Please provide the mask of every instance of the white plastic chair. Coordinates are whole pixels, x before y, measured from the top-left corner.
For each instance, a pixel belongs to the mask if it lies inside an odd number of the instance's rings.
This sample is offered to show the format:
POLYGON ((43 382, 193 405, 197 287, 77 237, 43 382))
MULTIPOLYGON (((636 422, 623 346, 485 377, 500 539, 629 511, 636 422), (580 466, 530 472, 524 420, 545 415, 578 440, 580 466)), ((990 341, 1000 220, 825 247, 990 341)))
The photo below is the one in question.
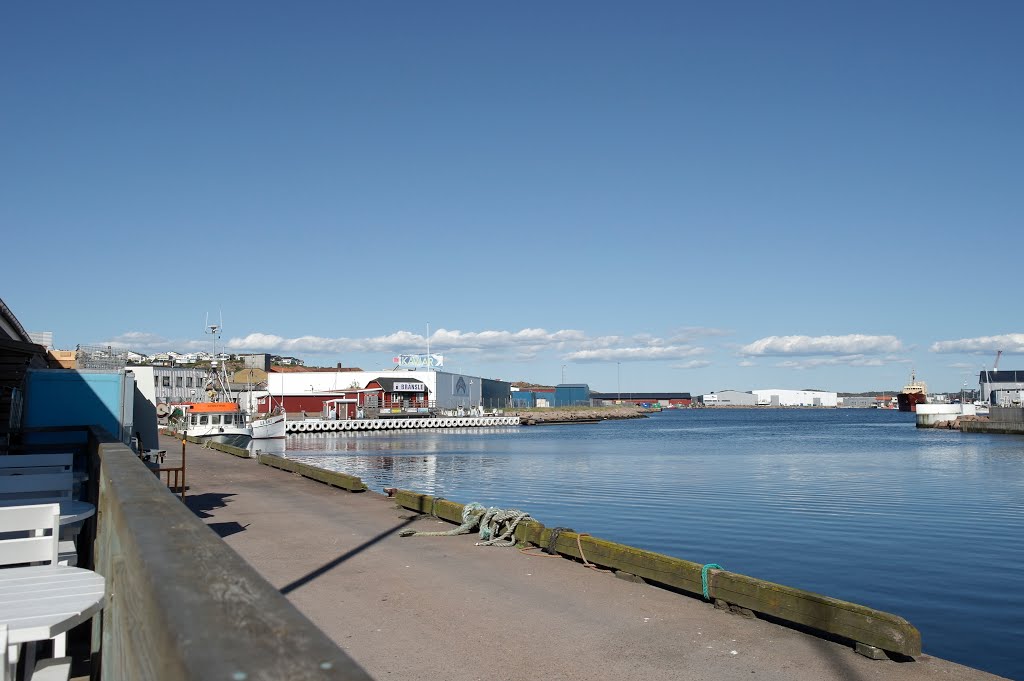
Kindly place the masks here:
POLYGON ((0 507, 0 567, 26 563, 58 564, 59 551, 59 535, 60 505, 55 503, 0 507))
POLYGON ((37 503, 70 502, 72 497, 73 475, 71 471, 36 473, 13 475, 0 475, 0 506, 14 506, 37 503))
POLYGON ((0 475, 10 475, 69 472, 73 470, 74 453, 46 453, 44 454, 13 454, 0 456, 0 475))
MULTIPOLYGON (((57 565, 59 558, 59 537, 60 505, 55 503, 0 507, 0 567, 29 563, 34 564, 57 565)), ((44 660, 40 662, 40 674, 32 678, 44 679, 58 678, 70 664, 69 659, 64 657, 66 650, 66 633, 54 638, 54 658, 64 658, 59 661, 44 660), (53 666, 56 672, 45 671, 53 666)), ((14 658, 13 651, 7 650, 5 629, 5 650, 9 658, 14 658)), ((4 666, 9 676, 14 676, 8 662, 4 666)))

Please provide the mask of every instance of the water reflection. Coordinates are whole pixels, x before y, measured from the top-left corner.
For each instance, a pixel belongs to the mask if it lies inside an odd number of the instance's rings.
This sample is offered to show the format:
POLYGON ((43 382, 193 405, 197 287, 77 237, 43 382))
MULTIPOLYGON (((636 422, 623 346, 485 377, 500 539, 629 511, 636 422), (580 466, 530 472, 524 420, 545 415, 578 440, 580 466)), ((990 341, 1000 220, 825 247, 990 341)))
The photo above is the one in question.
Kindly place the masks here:
POLYGON ((259 453, 270 454, 274 454, 280 456, 284 456, 286 452, 286 448, 287 442, 285 438, 279 439, 267 439, 251 440, 247 448, 251 456, 255 456, 259 453))

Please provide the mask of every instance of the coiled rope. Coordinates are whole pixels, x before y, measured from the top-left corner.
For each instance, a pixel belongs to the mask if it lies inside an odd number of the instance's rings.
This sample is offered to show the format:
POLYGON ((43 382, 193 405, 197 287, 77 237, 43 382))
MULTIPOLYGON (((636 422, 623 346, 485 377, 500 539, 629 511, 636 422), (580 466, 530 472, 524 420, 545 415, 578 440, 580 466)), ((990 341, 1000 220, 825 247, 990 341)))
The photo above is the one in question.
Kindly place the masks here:
POLYGON ((486 512, 480 522, 479 536, 482 541, 476 542, 475 546, 487 546, 510 547, 516 545, 516 540, 513 535, 517 525, 524 520, 530 519, 529 514, 517 509, 502 510, 491 506, 486 512))

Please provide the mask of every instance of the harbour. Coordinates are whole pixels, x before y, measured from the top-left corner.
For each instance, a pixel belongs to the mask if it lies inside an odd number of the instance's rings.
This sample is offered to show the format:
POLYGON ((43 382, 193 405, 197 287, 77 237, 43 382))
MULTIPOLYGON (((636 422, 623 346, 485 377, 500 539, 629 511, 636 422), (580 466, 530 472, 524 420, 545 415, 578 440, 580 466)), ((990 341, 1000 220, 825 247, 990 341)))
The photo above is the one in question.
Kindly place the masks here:
POLYGON ((1024 482, 1022 438, 915 429, 914 416, 893 410, 668 410, 638 421, 614 421, 573 428, 464 430, 451 433, 380 433, 290 436, 285 457, 361 477, 371 489, 398 487, 449 498, 524 509, 550 526, 566 526, 607 539, 703 563, 716 563, 743 573, 896 613, 920 628, 926 652, 1014 679, 1024 675, 1012 643, 1024 633, 1019 566, 1024 555, 1015 537, 1024 533, 1021 493, 1024 482), (964 595, 965 568, 984 555, 984 569, 969 570, 970 596, 964 595))
MULTIPOLYGON (((476 534, 446 537, 400 537, 403 530, 445 531, 455 526, 439 519, 454 502, 404 495, 399 503, 372 490, 353 494, 335 478, 309 479, 304 471, 298 475, 189 445, 196 472, 195 497, 189 504, 225 541, 358 662, 374 678, 434 679, 533 678, 541 667, 550 678, 703 679, 757 678, 799 680, 866 678, 980 680, 998 678, 945 660, 927 649, 912 662, 859 656, 848 643, 834 641, 765 619, 716 608, 713 604, 605 570, 588 569, 581 561, 558 559, 538 550, 478 546, 476 534), (308 542, 288 531, 298 523, 321 541, 308 542), (230 487, 234 492, 224 499, 218 491, 230 487)), ((558 542, 560 552, 576 550, 568 530, 558 542)), ((593 529, 594 537, 581 537, 589 555, 603 534, 593 529)), ((724 584, 712 575, 712 589, 724 584)))

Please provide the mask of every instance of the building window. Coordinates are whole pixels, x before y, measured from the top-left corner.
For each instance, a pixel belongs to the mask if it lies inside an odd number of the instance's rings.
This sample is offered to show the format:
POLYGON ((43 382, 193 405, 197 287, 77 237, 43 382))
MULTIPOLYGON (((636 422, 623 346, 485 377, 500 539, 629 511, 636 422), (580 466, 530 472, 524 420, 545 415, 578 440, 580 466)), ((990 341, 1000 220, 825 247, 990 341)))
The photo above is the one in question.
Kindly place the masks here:
POLYGON ((191 388, 193 387, 193 377, 190 376, 186 378, 186 387, 191 388))
POLYGON ((170 376, 163 376, 162 379, 162 386, 165 387, 170 387, 170 376))
POLYGON ((183 387, 183 377, 179 376, 177 377, 176 378, 176 387, 180 388, 183 387))
POLYGON ((159 387, 159 378, 158 376, 154 376, 154 387, 159 387))

